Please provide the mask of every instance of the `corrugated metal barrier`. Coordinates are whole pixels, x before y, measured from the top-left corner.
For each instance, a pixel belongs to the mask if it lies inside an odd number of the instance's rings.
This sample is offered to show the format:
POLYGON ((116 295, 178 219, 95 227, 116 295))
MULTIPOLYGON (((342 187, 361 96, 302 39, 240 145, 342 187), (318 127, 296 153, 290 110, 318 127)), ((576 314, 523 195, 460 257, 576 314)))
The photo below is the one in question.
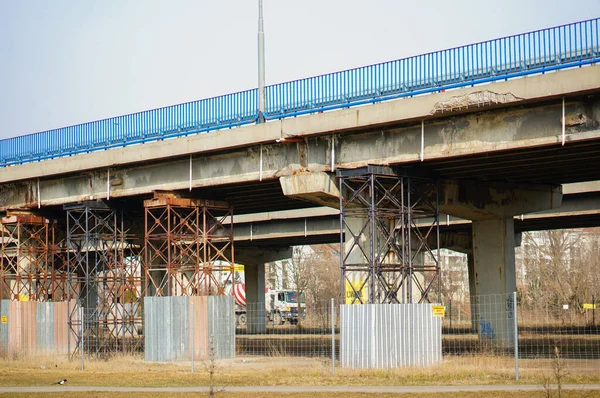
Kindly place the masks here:
POLYGON ((434 304, 366 304, 364 305, 341 305, 340 322, 340 363, 342 367, 351 368, 381 368, 386 369, 407 366, 429 366, 442 360, 442 324, 443 316, 434 316, 434 304))
POLYGON ((235 357, 235 327, 234 298, 230 296, 207 296, 179 297, 172 296, 168 297, 144 297, 144 306, 145 360, 150 361, 176 361, 191 360, 193 351, 195 360, 230 358, 235 357))
POLYGON ((45 302, 1 300, 0 309, 0 355, 12 355, 45 353, 68 354, 68 343, 67 339, 69 327, 67 322, 68 314, 68 302, 45 302))

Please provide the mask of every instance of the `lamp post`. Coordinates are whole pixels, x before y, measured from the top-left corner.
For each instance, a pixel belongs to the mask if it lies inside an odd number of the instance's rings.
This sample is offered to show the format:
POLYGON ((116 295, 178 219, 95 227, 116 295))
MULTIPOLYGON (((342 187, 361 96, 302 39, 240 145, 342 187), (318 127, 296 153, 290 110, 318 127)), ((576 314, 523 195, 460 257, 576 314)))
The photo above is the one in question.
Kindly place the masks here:
POLYGON ((258 88, 259 94, 258 123, 265 123, 265 118, 264 114, 265 112, 265 70, 264 47, 264 37, 263 14, 263 0, 258 0, 259 13, 258 24, 258 32, 257 36, 258 42, 258 88))

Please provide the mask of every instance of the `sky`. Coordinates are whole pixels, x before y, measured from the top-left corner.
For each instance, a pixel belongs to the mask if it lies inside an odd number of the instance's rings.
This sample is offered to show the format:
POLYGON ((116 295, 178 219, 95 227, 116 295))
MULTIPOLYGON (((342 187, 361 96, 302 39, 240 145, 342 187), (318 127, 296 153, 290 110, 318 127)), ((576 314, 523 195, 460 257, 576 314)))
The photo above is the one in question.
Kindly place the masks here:
MULTIPOLYGON (((0 0, 0 138, 22 135, 253 88, 257 86, 257 0, 0 0)), ((375 63, 592 18, 600 17, 600 0, 504 0, 500 2, 479 0, 425 1, 379 0, 263 0, 266 56, 266 85, 375 63)))

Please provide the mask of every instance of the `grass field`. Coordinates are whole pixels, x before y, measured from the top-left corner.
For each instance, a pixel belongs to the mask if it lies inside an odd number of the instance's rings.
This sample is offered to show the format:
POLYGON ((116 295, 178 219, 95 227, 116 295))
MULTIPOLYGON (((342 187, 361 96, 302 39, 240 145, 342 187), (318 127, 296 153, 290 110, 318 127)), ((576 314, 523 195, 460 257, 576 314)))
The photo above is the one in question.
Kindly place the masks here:
MULTIPOLYGON (((514 361, 500 357, 446 357, 441 364, 426 368, 404 368, 388 370, 366 370, 336 369, 335 375, 331 375, 331 363, 325 359, 287 357, 247 357, 217 361, 214 379, 216 385, 243 386, 314 386, 351 385, 462 385, 485 384, 514 384, 514 361)), ((171 363, 159 363, 145 362, 141 356, 121 356, 106 360, 88 360, 85 364, 85 370, 81 371, 81 362, 57 357, 45 357, 6 359, 0 362, 0 386, 48 386, 65 377, 71 386, 132 386, 157 387, 180 386, 209 386, 209 375, 206 368, 210 363, 197 362, 193 374, 189 362, 171 363)), ((541 385, 548 380, 553 383, 552 360, 521 360, 520 365, 520 383, 541 385)), ((566 374, 562 382, 566 384, 583 384, 600 383, 600 368, 576 361, 563 360, 566 374)))
MULTIPOLYGON (((444 398, 497 398, 506 397, 508 393, 511 398, 524 398, 547 397, 546 391, 530 392, 511 392, 493 391, 491 392, 459 392, 443 393, 444 398)), ((118 392, 112 393, 108 392, 68 393, 63 392, 59 396, 66 398, 84 397, 113 398, 147 398, 149 393, 137 393, 133 392, 119 393, 118 392)), ((281 397, 282 393, 246 393, 221 391, 214 395, 220 398, 254 398, 258 397, 273 398, 281 397)), ((561 397, 566 398, 591 398, 600 396, 600 391, 563 391, 561 397)), ((160 397, 179 397, 183 398, 192 397, 209 397, 208 393, 161 393, 160 397)), ((404 393, 400 395, 404 398, 428 398, 439 397, 440 393, 404 393)), ((36 394, 11 394, 10 397, 16 397, 20 398, 29 397, 56 397, 56 393, 40 393, 36 394)), ((340 393, 329 393, 311 393, 310 396, 316 398, 339 398, 340 393)), ((353 395, 388 398, 397 396, 399 394, 363 393, 353 395)), ((302 398, 306 397, 306 393, 289 393, 284 395, 285 397, 302 398)), ((557 396, 555 391, 552 396, 557 396)), ((6 395, 0 394, 1 397, 6 395)))

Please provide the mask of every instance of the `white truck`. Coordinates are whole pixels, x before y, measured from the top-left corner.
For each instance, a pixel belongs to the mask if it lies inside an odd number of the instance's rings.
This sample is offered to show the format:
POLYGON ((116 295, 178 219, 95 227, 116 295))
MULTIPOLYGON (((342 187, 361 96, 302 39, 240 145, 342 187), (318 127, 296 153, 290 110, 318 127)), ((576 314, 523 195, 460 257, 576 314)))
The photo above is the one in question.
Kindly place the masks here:
POLYGON ((298 323, 299 315, 303 320, 307 312, 306 311, 303 294, 300 296, 300 300, 298 300, 298 293, 293 290, 268 290, 265 301, 267 315, 267 319, 277 325, 281 325, 287 322, 293 325, 298 323))
MULTIPOLYGON (((265 294, 265 300, 266 320, 277 325, 282 325, 286 322, 297 325, 299 316, 304 319, 306 311, 303 295, 302 294, 299 303, 297 291, 286 289, 278 289, 274 290, 266 289, 265 294)), ((235 313, 237 326, 242 327, 246 325, 247 321, 245 284, 236 284, 234 290, 234 295, 236 303, 235 313)))

